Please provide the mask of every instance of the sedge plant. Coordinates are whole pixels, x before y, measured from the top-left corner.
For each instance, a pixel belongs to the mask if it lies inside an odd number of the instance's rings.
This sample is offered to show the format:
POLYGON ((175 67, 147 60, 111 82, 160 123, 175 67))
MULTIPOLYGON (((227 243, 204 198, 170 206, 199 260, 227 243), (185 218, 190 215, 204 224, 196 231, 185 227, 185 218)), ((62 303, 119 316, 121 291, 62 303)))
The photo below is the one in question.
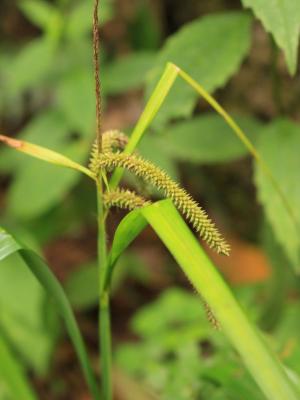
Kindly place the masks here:
MULTIPOLYGON (((207 255, 184 220, 190 223, 195 233, 213 249, 224 256, 229 256, 230 247, 204 210, 179 184, 175 182, 162 170, 138 155, 136 148, 169 92, 176 79, 181 78, 194 89, 220 114, 247 148, 268 177, 273 185, 295 224, 297 224, 288 200, 278 185, 271 172, 243 131, 223 108, 189 75, 171 62, 167 65, 130 137, 121 132, 114 130, 102 133, 101 128, 101 91, 99 75, 99 57, 98 0, 95 0, 93 24, 93 38, 96 111, 96 137, 92 148, 88 166, 81 165, 54 151, 26 142, 0 135, 0 141, 14 149, 58 166, 73 169, 84 174, 94 182, 97 195, 98 249, 99 277, 99 334, 101 385, 99 385, 90 364, 86 349, 70 305, 61 286, 44 261, 31 250, 23 247, 5 230, 0 230, 0 260, 15 252, 19 253, 29 268, 53 298, 62 317, 74 346, 93 399, 113 400, 111 335, 110 320, 110 289, 114 268, 120 256, 145 227, 150 224, 175 259, 199 294, 208 316, 214 327, 221 329, 239 353, 243 361, 268 400, 296 400, 299 396, 298 390, 290 380, 283 366, 266 344, 260 332, 252 325, 207 255), (165 200, 154 202, 131 190, 122 188, 120 184, 124 169, 157 188, 164 196, 165 200), (130 211, 117 228, 109 250, 106 229, 107 217, 112 207, 118 207, 130 211)), ((19 398, 28 399, 36 398, 33 392, 20 385, 19 398)))

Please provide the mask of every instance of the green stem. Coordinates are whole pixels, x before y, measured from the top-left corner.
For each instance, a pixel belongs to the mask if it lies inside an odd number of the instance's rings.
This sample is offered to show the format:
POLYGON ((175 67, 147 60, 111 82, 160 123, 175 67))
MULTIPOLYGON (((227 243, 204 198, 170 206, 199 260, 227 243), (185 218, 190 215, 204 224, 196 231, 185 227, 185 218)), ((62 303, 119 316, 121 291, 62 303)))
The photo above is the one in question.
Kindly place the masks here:
POLYGON ((98 216, 98 252, 99 274, 99 342, 101 355, 101 359, 100 363, 102 380, 102 396, 103 400, 112 400, 112 389, 111 366, 111 339, 110 320, 109 297, 109 291, 104 289, 104 283, 106 279, 108 265, 107 258, 106 230, 105 221, 104 208, 102 200, 103 196, 102 178, 97 181, 97 194, 98 216))
POLYGON ((111 372, 112 368, 111 343, 110 313, 109 296, 108 291, 104 291, 100 298, 100 325, 99 329, 100 335, 101 360, 102 382, 102 392, 103 400, 112 400, 113 396, 112 389, 112 381, 111 372))

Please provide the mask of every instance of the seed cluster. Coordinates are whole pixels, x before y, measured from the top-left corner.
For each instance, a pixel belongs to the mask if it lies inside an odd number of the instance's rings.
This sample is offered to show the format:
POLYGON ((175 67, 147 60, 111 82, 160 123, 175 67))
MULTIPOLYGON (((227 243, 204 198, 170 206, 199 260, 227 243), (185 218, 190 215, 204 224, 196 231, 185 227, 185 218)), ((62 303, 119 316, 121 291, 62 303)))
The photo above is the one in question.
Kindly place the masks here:
POLYGON ((189 194, 168 176, 165 172, 148 161, 134 155, 128 155, 121 153, 104 153, 99 156, 97 163, 98 170, 102 168, 108 170, 112 170, 118 167, 124 168, 147 181, 157 188, 162 191, 167 198, 171 198, 176 206, 193 226, 195 230, 210 247, 223 254, 228 255, 230 248, 206 213, 189 194))
MULTIPOLYGON (((111 153, 117 150, 123 150, 126 146, 128 142, 128 136, 121 132, 117 130, 110 130, 102 133, 102 153, 111 153)), ((99 168, 99 155, 98 144, 95 140, 92 147, 89 165, 90 170, 96 174, 99 168)))
POLYGON ((112 130, 108 131, 103 134, 102 143, 102 152, 105 153, 113 152, 113 150, 123 150, 126 146, 128 142, 128 136, 121 132, 117 130, 112 130))
POLYGON ((151 204, 151 201, 145 199, 141 196, 138 195, 134 192, 129 190, 123 189, 117 189, 112 191, 108 191, 105 193, 103 198, 105 207, 109 208, 114 206, 124 209, 133 210, 151 204))

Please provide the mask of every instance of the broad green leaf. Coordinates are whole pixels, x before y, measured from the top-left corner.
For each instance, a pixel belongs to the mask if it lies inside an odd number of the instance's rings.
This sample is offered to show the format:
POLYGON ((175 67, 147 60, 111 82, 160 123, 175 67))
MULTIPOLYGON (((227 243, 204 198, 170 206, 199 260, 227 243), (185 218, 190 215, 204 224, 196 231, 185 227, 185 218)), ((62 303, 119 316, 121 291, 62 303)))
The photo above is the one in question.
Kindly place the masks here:
POLYGON ((10 350, 8 345, 0 334, 0 395, 1 399, 6 400, 22 399, 23 400, 33 400, 37 399, 29 383, 26 378, 25 374, 22 367, 10 350), (3 395, 2 388, 2 382, 5 386, 3 395))
POLYGON ((10 255, 15 254, 15 249, 19 248, 18 253, 21 257, 30 271, 36 278, 48 294, 54 301, 58 311, 64 320, 66 327, 74 346, 84 374, 91 391, 95 399, 99 399, 98 389, 95 381, 86 351, 85 346, 69 302, 60 284, 42 258, 32 251, 25 248, 19 243, 8 233, 0 227, 1 237, 0 248, 1 250, 1 242, 5 243, 6 248, 8 242, 12 242, 9 247, 11 252, 6 251, 4 254, 8 257, 10 255))
POLYGON ((199 299, 193 294, 179 288, 171 288, 161 295, 157 301, 152 303, 148 306, 142 307, 134 316, 131 322, 131 327, 134 333, 145 339, 154 340, 158 345, 162 345, 167 351, 175 350, 177 346, 195 340, 206 339, 211 333, 211 327, 206 320, 204 309, 199 303, 199 299), (171 328, 177 326, 176 332, 171 328))
POLYGON ((169 151, 170 147, 170 142, 167 140, 162 140, 156 135, 148 135, 150 136, 145 136, 139 146, 139 153, 146 159, 152 162, 156 165, 161 168, 171 176, 174 180, 179 180, 178 171, 177 167, 174 161, 173 152, 169 151))
POLYGON ((66 118, 71 129, 72 129, 76 132, 82 133, 89 138, 93 137, 94 133, 95 115, 95 102, 94 85, 92 69, 87 67, 79 68, 78 69, 73 67, 69 72, 58 84, 56 93, 57 105, 66 118))
MULTIPOLYGON (((30 367, 35 369, 37 373, 41 374, 45 373, 48 367, 54 344, 56 340, 56 327, 52 323, 51 318, 45 318, 45 314, 50 314, 49 303, 46 302, 45 294, 38 282, 30 273, 22 260, 17 253, 21 248, 20 244, 15 241, 10 240, 10 237, 4 231, 0 230, 0 304, 2 311, 0 317, 0 324, 2 328, 9 337, 14 347, 30 367), (32 352, 32 347, 35 347, 35 352, 32 352)), ((26 239, 32 241, 31 237, 26 239)))
POLYGON ((128 90, 137 88, 145 83, 147 74, 153 65, 154 53, 150 52, 137 52, 116 60, 105 66, 103 77, 103 84, 107 93, 112 95, 128 91, 128 90))
POLYGON ((189 400, 193 398, 216 399, 215 395, 220 394, 219 400, 227 399, 234 400, 246 399, 257 400, 265 399, 258 387, 254 385, 250 375, 241 367, 240 362, 234 351, 224 337, 221 331, 213 331, 206 317, 203 307, 199 306, 199 298, 194 294, 178 288, 169 288, 150 304, 140 307, 132 319, 130 324, 132 332, 138 335, 141 340, 137 343, 122 344, 117 350, 116 355, 117 363, 127 372, 151 387, 160 399, 189 400), (212 352, 206 353, 207 345, 212 348, 212 352), (238 373, 239 379, 235 379, 238 373), (181 379, 176 379, 179 375, 181 379))
MULTIPOLYGON (((9 192, 8 211, 19 218, 28 219, 36 217, 47 211, 63 199, 73 186, 77 183, 81 176, 77 171, 59 168, 50 164, 36 160, 20 154, 15 155, 12 149, 10 155, 16 163, 17 171, 16 169, 15 178, 10 188, 9 192)), ((89 143, 81 140, 73 141, 69 138, 69 126, 59 112, 51 110, 35 119, 27 126, 18 138, 55 150, 80 163, 84 161, 89 151, 89 143)))
POLYGON ((254 13, 262 22, 266 30, 272 34, 277 44, 284 52, 290 74, 294 75, 297 67, 298 51, 300 28, 300 2, 297 0, 242 0, 243 5, 252 9, 254 13))
POLYGON ((40 28, 52 39, 57 39, 62 31, 63 21, 63 17, 57 8, 45 1, 39 0, 22 0, 19 2, 19 6, 25 15, 32 23, 40 28))
POLYGON ((273 400, 291 399, 296 400, 298 397, 293 386, 286 375, 281 365, 264 342, 257 330, 252 326, 221 277, 187 226, 170 200, 165 200, 132 212, 121 222, 116 233, 110 257, 110 275, 115 261, 125 249, 145 226, 142 216, 149 222, 176 260, 200 295, 205 299, 221 324, 224 333, 232 344, 239 352, 246 366, 268 399, 273 400), (260 365, 259 371, 256 365, 260 365))
MULTIPOLYGON (((1 310, 0 322, 1 328, 9 338, 13 346, 26 364, 38 374, 44 374, 47 372, 56 340, 56 325, 51 322, 55 322, 52 318, 48 318, 51 313, 50 305, 42 288, 35 278, 30 272, 23 261, 17 253, 16 253, 2 260, 0 266, 0 304, 1 310), (34 353, 31 348, 35 349, 34 353)), ((3 240, 0 240, 0 247, 2 249, 3 240)), ((4 235, 2 231, 1 236, 4 235)))
MULTIPOLYGON (((230 127, 216 114, 208 113, 190 120, 176 123, 166 127, 160 136, 160 147, 166 148, 170 156, 183 161, 198 163, 209 163, 230 161, 243 156, 248 153, 247 149, 233 133, 230 127)), ((249 133, 249 138, 253 143, 256 139, 260 125, 254 118, 247 117, 237 117, 236 120, 243 129, 249 133)))
MULTIPOLYGON (((263 130, 261 132, 258 143, 258 149, 262 156, 289 202, 298 221, 300 224, 300 189, 298 184, 300 177, 300 165, 299 150, 300 146, 299 125, 285 119, 281 119, 274 122, 263 130)), ((258 198, 263 205, 266 213, 267 218, 273 229, 276 237, 279 242, 283 247, 290 260, 298 271, 300 267, 300 241, 299 232, 294 225, 281 200, 267 177, 262 172, 260 168, 256 166, 255 171, 255 179, 258 192, 258 198)))
POLYGON ((10 60, 9 68, 4 71, 5 85, 6 86, 10 96, 13 97, 27 90, 33 86, 38 86, 43 81, 47 79, 49 71, 51 70, 54 59, 55 50, 52 42, 47 41, 45 38, 40 38, 32 41, 22 48, 15 57, 10 60))
POLYGON ((19 6, 28 19, 34 24, 43 29, 47 29, 53 18, 57 16, 58 12, 54 6, 47 2, 42 0, 22 0, 19 2, 19 6))
MULTIPOLYGON (((149 75, 148 93, 152 92, 154 82, 160 77, 167 62, 175 63, 203 85, 207 91, 211 92, 224 85, 232 75, 236 72, 249 49, 250 43, 250 27, 251 19, 243 13, 233 12, 228 13, 209 15, 187 24, 183 28, 168 39, 159 53, 153 69, 149 75)), ((190 116, 198 96, 183 82, 176 82, 167 100, 156 119, 156 124, 162 126, 168 120, 175 117, 185 117, 190 116)))

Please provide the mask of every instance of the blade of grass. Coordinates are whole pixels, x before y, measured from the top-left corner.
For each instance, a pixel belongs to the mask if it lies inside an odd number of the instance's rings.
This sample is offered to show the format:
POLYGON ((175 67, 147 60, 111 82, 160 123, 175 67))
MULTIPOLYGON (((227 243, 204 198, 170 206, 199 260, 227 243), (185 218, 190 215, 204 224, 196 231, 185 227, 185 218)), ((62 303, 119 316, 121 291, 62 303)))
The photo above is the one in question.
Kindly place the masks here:
MULTIPOLYGON (((291 205, 288 199, 275 178, 272 172, 268 166, 264 161, 254 146, 247 137, 243 130, 240 127, 234 120, 218 102, 197 82, 189 75, 184 71, 177 66, 172 63, 174 71, 178 71, 178 75, 193 88, 200 96, 204 98, 207 102, 225 121, 230 127, 240 140, 245 146, 258 164, 262 170, 273 186, 275 190, 278 194, 290 217, 292 222, 296 228, 297 232, 298 232, 300 236, 300 226, 297 218, 291 205)), ((299 267, 296 272, 300 273, 299 267)))
POLYGON ((31 400, 37 400, 37 397, 34 393, 29 383, 26 378, 25 374, 19 362, 15 358, 7 345, 0 334, 0 377, 6 385, 8 389, 9 393, 14 399, 31 400))
MULTIPOLYGON (((188 74, 173 63, 168 63, 164 72, 136 126, 132 134, 128 144, 125 150, 126 153, 131 154, 139 143, 146 129, 150 124, 161 106, 177 77, 179 76, 197 92, 202 97, 208 102, 211 106, 226 122, 248 150, 270 181, 284 205, 290 217, 298 232, 300 233, 300 226, 291 205, 271 171, 254 146, 243 131, 230 115, 225 110, 205 89, 188 74)), ((110 186, 115 189, 122 177, 123 171, 119 168, 114 173, 110 182, 110 186)))
POLYGON ((145 217, 181 267, 192 284, 198 292, 209 304, 228 338, 240 354, 245 364, 255 380, 267 398, 271 400, 295 400, 299 398, 299 394, 288 378, 282 366, 267 346, 258 331, 249 321, 220 275, 170 200, 165 200, 141 209, 141 214, 145 217))
POLYGON ((170 200, 164 200, 147 207, 130 212, 121 222, 116 231, 110 254, 109 279, 106 283, 108 285, 116 262, 122 253, 145 227, 148 221, 154 229, 181 267, 193 285, 210 306, 221 324, 225 334, 240 354, 246 366, 268 399, 273 400, 296 400, 299 396, 280 363, 267 346, 257 329, 251 324, 238 304, 227 286, 170 200))
POLYGON ((93 179, 95 179, 91 171, 87 168, 77 163, 63 155, 54 151, 28 142, 15 139, 2 135, 0 135, 0 141, 12 148, 18 151, 22 152, 31 156, 42 160, 49 163, 68 168, 74 169, 78 171, 83 173, 93 179))
POLYGON ((67 330, 75 348, 84 375, 94 399, 98 400, 100 399, 95 377, 92 371, 84 342, 83 340, 70 304, 60 284, 43 259, 31 250, 25 248, 19 243, 7 232, 0 227, 0 261, 17 251, 28 267, 54 301, 65 323, 67 330))
MULTIPOLYGON (((167 64, 165 70, 146 105, 146 106, 137 123, 130 138, 129 142, 124 151, 127 154, 131 154, 134 150, 138 144, 142 137, 145 131, 152 121, 159 110, 163 102, 167 96, 175 80, 178 75, 178 69, 171 64, 167 64)), ((110 181, 110 186, 112 189, 117 187, 121 179, 123 174, 123 169, 119 168, 115 170, 110 181)))
POLYGON ((111 280, 114 268, 118 260, 121 255, 132 242, 141 232, 146 226, 147 222, 139 210, 134 210, 126 215, 118 226, 115 233, 111 249, 109 255, 107 274, 104 281, 102 283, 104 287, 103 290, 110 288, 111 280))

